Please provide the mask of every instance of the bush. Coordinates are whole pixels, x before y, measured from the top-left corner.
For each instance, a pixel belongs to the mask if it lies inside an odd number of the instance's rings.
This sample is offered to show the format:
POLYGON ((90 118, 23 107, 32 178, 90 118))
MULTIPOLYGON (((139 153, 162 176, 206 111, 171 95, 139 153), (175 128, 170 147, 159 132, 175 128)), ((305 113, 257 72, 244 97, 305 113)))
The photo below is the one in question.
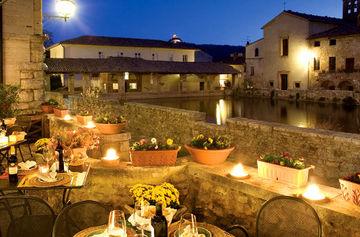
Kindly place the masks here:
POLYGON ((0 87, 0 118, 4 119, 5 118, 10 118, 15 117, 18 111, 18 110, 14 108, 14 106, 19 100, 19 94, 20 90, 17 86, 5 85, 1 84, 0 87))

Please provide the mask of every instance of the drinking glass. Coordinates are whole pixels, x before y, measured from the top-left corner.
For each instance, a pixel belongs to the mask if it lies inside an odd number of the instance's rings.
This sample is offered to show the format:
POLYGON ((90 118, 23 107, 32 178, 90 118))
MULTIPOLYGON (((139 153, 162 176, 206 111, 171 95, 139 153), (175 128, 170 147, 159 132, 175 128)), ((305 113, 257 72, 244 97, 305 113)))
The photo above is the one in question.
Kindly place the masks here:
POLYGON ((183 214, 180 220, 178 232, 179 233, 179 237, 183 235, 186 236, 197 236, 198 234, 198 230, 197 226, 196 217, 195 215, 190 213, 183 214))
POLYGON ((107 231, 109 236, 114 237, 125 237, 127 236, 126 231, 126 223, 125 216, 124 212, 123 212, 119 210, 114 210, 110 212, 109 217, 107 231))

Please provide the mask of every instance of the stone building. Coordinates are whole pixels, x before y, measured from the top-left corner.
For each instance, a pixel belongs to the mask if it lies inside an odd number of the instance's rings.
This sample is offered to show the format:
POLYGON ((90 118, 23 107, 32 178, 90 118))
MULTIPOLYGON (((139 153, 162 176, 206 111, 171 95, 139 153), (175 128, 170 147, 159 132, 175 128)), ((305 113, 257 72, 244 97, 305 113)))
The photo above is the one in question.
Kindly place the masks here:
POLYGON ((258 89, 297 90, 317 89, 336 90, 360 90, 358 69, 360 65, 358 61, 360 32, 358 18, 359 20, 359 2, 351 0, 344 0, 343 19, 330 17, 313 15, 290 11, 285 11, 281 13, 269 22, 263 28, 264 34, 264 38, 246 46, 247 79, 258 89))
POLYGON ((42 19, 42 0, 11 0, 4 3, 2 7, 2 38, 3 62, 2 83, 10 85, 15 85, 19 86, 21 90, 20 95, 20 102, 18 108, 30 113, 38 110, 43 99, 44 90, 43 69, 43 55, 44 51, 43 44, 42 19))
POLYGON ((183 42, 180 38, 175 35, 168 41, 145 39, 93 36, 82 36, 74 39, 66 40, 49 47, 50 58, 45 61, 49 68, 47 72, 50 77, 54 74, 62 75, 62 83, 67 89, 67 93, 73 94, 90 85, 101 88, 104 92, 119 96, 118 92, 128 94, 125 98, 178 97, 191 95, 196 96, 223 95, 226 88, 236 88, 240 86, 244 67, 243 47, 235 46, 209 45, 197 45, 183 42), (67 70, 70 61, 75 62, 81 68, 87 68, 86 70, 67 70), (99 64, 89 70, 87 66, 95 61, 99 64))

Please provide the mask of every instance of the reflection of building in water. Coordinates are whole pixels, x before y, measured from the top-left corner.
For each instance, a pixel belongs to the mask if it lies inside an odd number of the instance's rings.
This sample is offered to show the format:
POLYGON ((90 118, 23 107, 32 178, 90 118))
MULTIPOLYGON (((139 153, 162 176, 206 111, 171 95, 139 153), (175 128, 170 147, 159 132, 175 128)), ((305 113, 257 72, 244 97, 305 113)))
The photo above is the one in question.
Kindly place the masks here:
POLYGON ((221 125, 226 123, 226 119, 232 117, 232 102, 228 100, 220 99, 218 103, 216 105, 216 123, 217 125, 221 125))

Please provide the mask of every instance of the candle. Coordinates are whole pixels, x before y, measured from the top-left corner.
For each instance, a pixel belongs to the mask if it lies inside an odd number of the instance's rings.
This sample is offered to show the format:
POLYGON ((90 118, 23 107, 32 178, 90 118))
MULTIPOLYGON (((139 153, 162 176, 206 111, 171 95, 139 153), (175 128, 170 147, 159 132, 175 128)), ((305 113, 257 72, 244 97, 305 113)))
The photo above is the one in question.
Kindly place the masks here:
POLYGON ((96 126, 94 122, 92 121, 88 121, 86 126, 84 127, 91 129, 96 128, 96 126))
POLYGON ((120 237, 126 237, 127 235, 125 231, 123 229, 114 227, 109 227, 107 231, 108 231, 109 236, 120 237))
POLYGON ((119 164, 119 156, 117 154, 116 150, 112 148, 111 148, 107 150, 106 155, 102 160, 103 164, 104 164, 108 166, 114 166, 119 164))
POLYGON ((305 191, 302 195, 305 198, 314 201, 321 201, 326 199, 325 195, 320 191, 319 187, 315 184, 312 184, 308 186, 305 191))
POLYGON ((45 164, 43 165, 39 165, 39 170, 40 174, 47 174, 49 171, 49 165, 45 164))
POLYGON ((64 120, 67 121, 71 120, 73 118, 68 114, 64 116, 64 120))
POLYGON ((248 173, 245 170, 242 164, 240 163, 235 166, 234 166, 229 175, 234 178, 241 179, 245 179, 250 177, 248 173))

